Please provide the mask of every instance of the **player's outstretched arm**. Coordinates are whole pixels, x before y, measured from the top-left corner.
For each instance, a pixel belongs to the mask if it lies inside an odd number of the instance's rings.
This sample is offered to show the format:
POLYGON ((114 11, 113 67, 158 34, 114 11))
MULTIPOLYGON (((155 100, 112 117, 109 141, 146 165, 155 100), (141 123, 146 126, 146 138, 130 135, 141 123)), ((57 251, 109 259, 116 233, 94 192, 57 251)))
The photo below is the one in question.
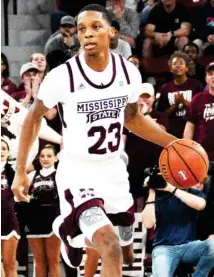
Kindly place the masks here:
POLYGON ((26 171, 27 161, 28 157, 31 147, 37 136, 41 125, 42 119, 44 115, 48 110, 44 105, 41 100, 36 99, 30 109, 24 121, 22 129, 20 138, 18 154, 17 159, 17 167, 15 176, 12 187, 12 190, 17 200, 22 201, 27 201, 29 200, 27 196, 29 184, 26 171))
POLYGON ((130 103, 126 106, 125 113, 125 127, 135 134, 136 135, 142 138, 147 140, 164 147, 173 141, 177 139, 177 138, 170 134, 166 132, 149 116, 148 115, 144 116, 139 112, 138 108, 138 104, 137 102, 135 103, 130 103))

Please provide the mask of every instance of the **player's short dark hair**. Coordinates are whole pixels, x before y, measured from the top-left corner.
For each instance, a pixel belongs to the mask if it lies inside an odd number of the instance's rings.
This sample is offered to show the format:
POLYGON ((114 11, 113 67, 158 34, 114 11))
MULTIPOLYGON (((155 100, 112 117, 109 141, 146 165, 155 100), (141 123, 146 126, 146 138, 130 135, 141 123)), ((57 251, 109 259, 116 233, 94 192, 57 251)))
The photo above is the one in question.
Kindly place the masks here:
POLYGON ((171 65, 173 59, 176 58, 182 58, 185 62, 188 67, 189 62, 189 58, 187 54, 181 51, 175 51, 170 57, 169 61, 169 65, 171 65))
POLYGON ((191 46, 191 47, 195 47, 197 51, 198 55, 200 51, 199 52, 199 48, 198 45, 192 42, 188 42, 188 43, 184 45, 183 50, 184 51, 185 51, 186 47, 191 46))
POLYGON ((111 26, 115 28, 119 33, 120 31, 120 27, 119 23, 115 20, 114 19, 111 23, 111 26))
POLYGON ((85 11, 96 11, 102 13, 104 19, 111 25, 112 20, 110 14, 107 9, 103 6, 98 4, 90 4, 86 6, 82 9, 81 9, 77 15, 77 21, 78 19, 79 14, 85 11))

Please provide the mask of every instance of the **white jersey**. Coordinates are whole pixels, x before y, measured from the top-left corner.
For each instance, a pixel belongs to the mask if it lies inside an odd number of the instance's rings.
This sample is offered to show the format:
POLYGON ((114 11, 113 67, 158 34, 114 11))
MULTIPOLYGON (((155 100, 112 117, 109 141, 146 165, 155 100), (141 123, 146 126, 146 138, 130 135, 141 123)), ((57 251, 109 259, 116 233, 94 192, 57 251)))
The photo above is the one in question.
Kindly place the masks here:
POLYGON ((42 100, 44 104, 48 109, 58 105, 63 125, 63 133, 64 155, 68 155, 74 158, 78 158, 86 160, 105 160, 120 155, 124 147, 122 138, 122 134, 124 123, 124 110, 127 104, 137 102, 139 94, 136 90, 132 89, 128 84, 132 84, 136 85, 141 84, 141 76, 138 70, 134 65, 115 53, 110 54, 110 61, 104 71, 100 72, 95 71, 88 67, 84 58, 84 51, 69 60, 65 64, 61 65, 48 73, 40 87, 38 95, 38 99, 42 100))

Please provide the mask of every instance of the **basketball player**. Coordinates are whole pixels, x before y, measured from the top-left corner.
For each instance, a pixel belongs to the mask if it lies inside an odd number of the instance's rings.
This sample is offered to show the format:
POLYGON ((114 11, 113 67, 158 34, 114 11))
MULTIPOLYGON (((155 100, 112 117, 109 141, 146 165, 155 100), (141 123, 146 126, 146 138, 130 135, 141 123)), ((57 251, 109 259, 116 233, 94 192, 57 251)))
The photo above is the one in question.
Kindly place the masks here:
POLYGON ((78 235, 82 232, 86 238, 87 246, 95 248, 100 254, 102 261, 101 276, 122 276, 122 267, 123 257, 119 237, 124 247, 124 262, 131 263, 133 259, 132 240, 132 225, 134 221, 133 212, 133 200, 129 191, 128 176, 125 163, 120 157, 124 147, 122 139, 122 133, 124 122, 126 127, 134 133, 163 147, 175 140, 176 138, 162 130, 153 120, 140 114, 138 110, 138 92, 126 84, 141 84, 141 77, 137 68, 117 54, 109 52, 110 39, 114 34, 111 25, 111 19, 106 9, 99 5, 93 4, 87 6, 80 11, 77 17, 78 36, 83 50, 80 54, 72 58, 65 64, 61 65, 48 73, 40 87, 38 98, 33 105, 25 121, 20 142, 17 171, 13 185, 13 192, 20 201, 28 201, 28 179, 26 173, 26 160, 32 143, 40 127, 42 117, 51 108, 59 103, 63 125, 63 140, 64 148, 61 153, 56 177, 60 202, 60 208, 61 216, 56 219, 54 225, 55 231, 62 240, 62 246, 61 251, 64 259, 71 266, 79 266, 82 258, 82 248, 74 248, 77 244, 78 235), (112 225, 120 225, 117 236, 112 225))

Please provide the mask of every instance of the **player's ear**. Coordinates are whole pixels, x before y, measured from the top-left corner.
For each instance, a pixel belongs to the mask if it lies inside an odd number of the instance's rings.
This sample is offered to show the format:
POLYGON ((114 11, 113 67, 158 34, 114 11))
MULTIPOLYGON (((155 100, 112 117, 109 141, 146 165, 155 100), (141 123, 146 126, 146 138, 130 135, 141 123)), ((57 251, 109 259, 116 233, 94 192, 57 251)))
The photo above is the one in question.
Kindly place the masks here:
POLYGON ((115 31, 113 27, 109 27, 108 32, 110 39, 114 37, 115 33, 115 31))

